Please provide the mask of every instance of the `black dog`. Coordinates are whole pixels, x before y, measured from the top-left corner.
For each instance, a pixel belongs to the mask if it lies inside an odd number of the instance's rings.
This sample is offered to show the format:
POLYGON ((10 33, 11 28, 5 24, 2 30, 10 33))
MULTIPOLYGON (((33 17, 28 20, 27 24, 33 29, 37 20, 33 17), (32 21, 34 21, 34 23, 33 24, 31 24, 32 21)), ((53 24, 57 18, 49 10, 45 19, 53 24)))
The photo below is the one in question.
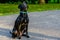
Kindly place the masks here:
POLYGON ((20 14, 17 18, 15 22, 15 24, 12 32, 12 36, 13 38, 18 37, 20 39, 22 35, 27 37, 28 38, 29 38, 28 33, 28 28, 29 20, 27 12, 27 5, 24 0, 23 2, 22 0, 22 5, 21 3, 18 7, 20 10, 20 14), (26 35, 23 34, 26 32, 26 35))
POLYGON ((18 16, 15 22, 15 24, 13 29, 14 33, 13 31, 12 36, 14 38, 18 36, 19 38, 20 39, 22 35, 24 35, 23 33, 26 32, 26 35, 25 35, 28 39, 29 38, 28 33, 28 27, 29 19, 27 13, 23 14, 22 13, 22 17, 21 15, 18 16))

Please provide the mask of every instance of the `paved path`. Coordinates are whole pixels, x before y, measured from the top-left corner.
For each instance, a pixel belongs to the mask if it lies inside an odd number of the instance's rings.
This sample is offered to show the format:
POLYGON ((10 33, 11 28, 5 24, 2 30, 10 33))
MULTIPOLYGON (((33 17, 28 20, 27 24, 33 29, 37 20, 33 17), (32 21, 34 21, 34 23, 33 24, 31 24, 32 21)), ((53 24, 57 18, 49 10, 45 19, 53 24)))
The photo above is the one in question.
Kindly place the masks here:
MULTIPOLYGON (((56 11, 51 11, 37 12, 32 12, 28 14, 29 16, 30 21, 29 24, 29 32, 30 38, 27 39, 26 37, 22 37, 22 39, 20 40, 60 40, 60 10, 54 10, 56 11)), ((17 39, 12 39, 10 34, 9 33, 10 29, 11 31, 14 25, 14 22, 15 20, 18 15, 19 14, 14 14, 16 15, 4 16, 0 16, 0 40, 19 40, 17 39)))

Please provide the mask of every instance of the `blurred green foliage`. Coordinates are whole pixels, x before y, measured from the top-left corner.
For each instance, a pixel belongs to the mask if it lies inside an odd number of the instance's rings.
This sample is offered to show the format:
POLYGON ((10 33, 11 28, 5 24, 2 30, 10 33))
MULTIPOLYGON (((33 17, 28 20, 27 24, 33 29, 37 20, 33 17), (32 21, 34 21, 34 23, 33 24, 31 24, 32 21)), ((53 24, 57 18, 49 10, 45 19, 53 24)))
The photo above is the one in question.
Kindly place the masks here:
MULTIPOLYGON (((38 12, 42 11, 53 10, 60 10, 60 4, 42 4, 44 5, 40 4, 29 4, 28 7, 29 5, 28 12, 33 12, 40 11, 38 12)), ((18 13, 19 15, 20 10, 18 9, 18 5, 16 4, 0 4, 0 17, 2 15, 6 15, 17 14, 18 13)))
MULTIPOLYGON (((15 4, 20 2, 22 0, 0 0, 0 3, 9 3, 14 4, 15 2, 15 4)), ((39 0, 25 0, 30 4, 38 4, 39 2, 39 0)), ((46 3, 60 3, 60 0, 45 0, 46 3)))

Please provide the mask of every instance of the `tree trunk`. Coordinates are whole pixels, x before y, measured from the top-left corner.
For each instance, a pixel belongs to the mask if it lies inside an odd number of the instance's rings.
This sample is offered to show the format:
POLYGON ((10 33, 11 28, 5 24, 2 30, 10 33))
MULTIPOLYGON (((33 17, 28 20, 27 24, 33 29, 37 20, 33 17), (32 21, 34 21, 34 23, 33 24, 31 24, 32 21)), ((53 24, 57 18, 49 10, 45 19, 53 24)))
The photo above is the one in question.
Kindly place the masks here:
POLYGON ((39 0, 39 4, 45 4, 45 0, 39 0))
POLYGON ((57 0, 57 3, 59 3, 59 0, 57 0))
POLYGON ((45 0, 45 3, 48 3, 48 0, 45 0))

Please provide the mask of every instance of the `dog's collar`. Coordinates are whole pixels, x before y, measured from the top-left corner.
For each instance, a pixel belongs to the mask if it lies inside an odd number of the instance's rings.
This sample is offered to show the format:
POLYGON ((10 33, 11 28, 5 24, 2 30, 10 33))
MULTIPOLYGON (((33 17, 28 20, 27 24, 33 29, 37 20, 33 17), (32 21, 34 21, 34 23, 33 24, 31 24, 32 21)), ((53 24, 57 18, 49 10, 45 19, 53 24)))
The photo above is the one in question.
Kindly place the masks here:
POLYGON ((20 11, 20 13, 26 14, 28 12, 20 11))

